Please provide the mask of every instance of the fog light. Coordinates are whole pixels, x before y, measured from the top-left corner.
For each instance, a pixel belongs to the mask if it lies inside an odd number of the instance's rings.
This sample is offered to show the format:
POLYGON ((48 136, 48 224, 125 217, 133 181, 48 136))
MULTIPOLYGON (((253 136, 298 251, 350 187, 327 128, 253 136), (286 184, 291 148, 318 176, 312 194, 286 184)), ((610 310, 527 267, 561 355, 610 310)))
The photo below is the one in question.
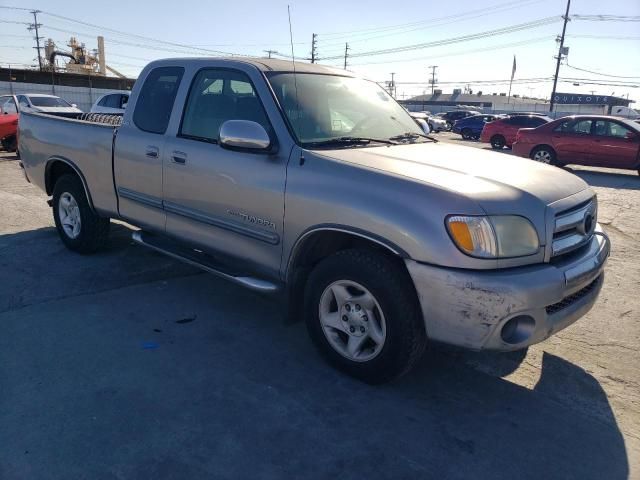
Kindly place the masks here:
POLYGON ((532 334, 535 328, 535 321, 531 316, 521 315, 508 320, 503 326, 501 332, 502 341, 513 345, 521 343, 527 340, 532 334))

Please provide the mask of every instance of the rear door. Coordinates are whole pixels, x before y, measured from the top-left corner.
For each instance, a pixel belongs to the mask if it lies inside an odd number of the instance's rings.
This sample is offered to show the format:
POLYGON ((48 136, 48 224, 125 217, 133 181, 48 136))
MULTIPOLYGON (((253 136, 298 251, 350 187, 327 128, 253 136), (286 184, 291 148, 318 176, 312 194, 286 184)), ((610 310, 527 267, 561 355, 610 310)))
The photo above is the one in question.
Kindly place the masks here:
POLYGON ((277 276, 280 268, 283 229, 285 181, 288 152, 281 149, 276 153, 241 151, 224 148, 218 144, 220 126, 227 120, 249 120, 263 125, 274 143, 275 135, 260 97, 269 94, 263 82, 252 80, 247 73, 237 69, 206 67, 195 73, 185 104, 181 122, 175 133, 167 137, 164 176, 164 206, 167 212, 167 234, 210 252, 234 259, 239 266, 243 264, 271 276, 277 276), (260 96, 258 86, 264 91, 260 96))
POLYGON ((571 163, 585 165, 591 165, 593 160, 592 151, 594 140, 592 133, 594 119, 568 119, 557 126, 551 134, 552 145, 557 155, 559 163, 571 163))
POLYGON ((151 230, 163 232, 165 228, 166 215, 163 209, 162 198, 163 157, 165 148, 165 133, 168 126, 176 95, 184 73, 184 68, 175 66, 164 66, 151 69, 144 78, 137 81, 144 81, 135 101, 133 112, 127 112, 117 134, 114 153, 115 162, 114 173, 119 201, 119 209, 120 215, 138 225, 151 230))
POLYGON ((606 167, 625 168, 633 168, 637 165, 638 161, 639 138, 638 134, 622 123, 611 120, 595 120, 594 139, 595 139, 592 151, 593 159, 593 165, 606 167))

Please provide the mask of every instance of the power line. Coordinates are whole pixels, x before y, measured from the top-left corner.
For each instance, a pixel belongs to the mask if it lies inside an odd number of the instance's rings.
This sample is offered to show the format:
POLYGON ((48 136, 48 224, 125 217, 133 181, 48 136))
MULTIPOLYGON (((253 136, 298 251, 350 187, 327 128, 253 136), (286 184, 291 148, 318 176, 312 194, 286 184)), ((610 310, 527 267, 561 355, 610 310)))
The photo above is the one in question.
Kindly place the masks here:
POLYGON ((635 41, 640 40, 640 36, 625 36, 619 35, 621 36, 613 35, 597 35, 581 34, 579 35, 573 34, 571 35, 566 35, 567 37, 572 38, 579 38, 600 39, 604 39, 627 40, 633 40, 635 41))
POLYGON ((331 32, 319 33, 323 37, 334 37, 333 39, 341 37, 351 37, 355 35, 366 35, 371 33, 401 29, 412 27, 419 25, 430 25, 445 20, 460 18, 489 10, 494 11, 499 8, 516 4, 521 4, 521 1, 511 1, 505 3, 492 6, 485 6, 480 9, 473 10, 459 14, 455 14, 428 20, 417 21, 408 23, 384 26, 382 27, 373 27, 364 29, 338 32, 331 32))
POLYGON ((445 54, 424 56, 420 57, 414 57, 406 59, 390 60, 373 62, 369 62, 352 64, 352 66, 360 66, 378 64, 399 63, 424 60, 456 56, 463 56, 476 53, 485 52, 514 47, 523 46, 544 41, 549 41, 556 37, 549 36, 545 36, 523 41, 496 45, 488 47, 473 49, 468 49, 463 51, 449 52, 445 54))
MULTIPOLYGON (((447 45, 469 41, 512 33, 528 29, 535 28, 551 24, 559 21, 561 17, 552 16, 539 19, 533 21, 501 28, 458 37, 454 37, 436 41, 378 50, 355 53, 350 56, 357 57, 381 55, 421 49, 447 45)), ((342 57, 339 56, 322 57, 321 60, 331 60, 342 57)))
POLYGON ((576 67, 567 63, 566 66, 572 69, 585 72, 603 76, 610 77, 618 78, 633 79, 640 79, 640 76, 623 76, 619 75, 607 74, 595 71, 582 68, 576 67))
MULTIPOLYGON (((484 8, 480 10, 465 13, 465 16, 478 11, 481 12, 474 15, 443 22, 431 21, 429 24, 389 33, 376 34, 372 32, 367 35, 372 35, 365 38, 359 38, 353 39, 353 35, 345 35, 344 38, 349 38, 352 43, 367 42, 371 40, 393 36, 402 35, 412 32, 429 28, 439 27, 462 21, 465 21, 499 13, 516 8, 521 8, 533 4, 538 3, 543 0, 527 0, 516 2, 516 6, 511 4, 515 3, 511 2, 505 5, 512 5, 507 8, 495 9, 490 9, 484 8)), ((342 43, 333 43, 323 44, 321 38, 320 41, 322 48, 340 45, 342 43)), ((326 41, 334 41, 333 37, 326 41)))
POLYGON ((574 20, 591 21, 603 21, 626 22, 640 22, 640 16, 632 16, 610 15, 603 15, 605 14, 597 15, 581 15, 577 14, 570 17, 574 20))

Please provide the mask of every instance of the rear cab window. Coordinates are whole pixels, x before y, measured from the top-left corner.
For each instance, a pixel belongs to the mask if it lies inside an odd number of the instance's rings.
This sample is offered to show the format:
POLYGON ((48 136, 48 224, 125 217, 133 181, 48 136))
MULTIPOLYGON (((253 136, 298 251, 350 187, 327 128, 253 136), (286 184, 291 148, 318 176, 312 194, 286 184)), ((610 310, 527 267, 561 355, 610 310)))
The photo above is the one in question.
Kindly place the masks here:
POLYGON ((159 67, 152 70, 146 78, 142 87, 136 103, 133 115, 133 122, 139 129, 149 133, 164 134, 168 126, 178 88, 182 79, 184 72, 184 68, 180 67, 159 67))

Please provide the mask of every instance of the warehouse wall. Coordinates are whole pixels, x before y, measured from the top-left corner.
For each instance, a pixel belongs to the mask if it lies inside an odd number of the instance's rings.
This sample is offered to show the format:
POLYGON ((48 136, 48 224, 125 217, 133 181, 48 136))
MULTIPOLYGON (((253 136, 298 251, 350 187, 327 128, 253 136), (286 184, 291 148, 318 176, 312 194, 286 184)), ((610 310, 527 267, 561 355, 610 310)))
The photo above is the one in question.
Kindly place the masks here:
POLYGON ((103 94, 113 92, 122 91, 124 90, 116 90, 81 87, 75 87, 55 85, 50 85, 30 83, 18 83, 14 82, 0 81, 0 95, 11 94, 19 95, 25 93, 32 93, 49 94, 58 96, 73 104, 74 102, 83 112, 88 112, 95 101, 103 94))

